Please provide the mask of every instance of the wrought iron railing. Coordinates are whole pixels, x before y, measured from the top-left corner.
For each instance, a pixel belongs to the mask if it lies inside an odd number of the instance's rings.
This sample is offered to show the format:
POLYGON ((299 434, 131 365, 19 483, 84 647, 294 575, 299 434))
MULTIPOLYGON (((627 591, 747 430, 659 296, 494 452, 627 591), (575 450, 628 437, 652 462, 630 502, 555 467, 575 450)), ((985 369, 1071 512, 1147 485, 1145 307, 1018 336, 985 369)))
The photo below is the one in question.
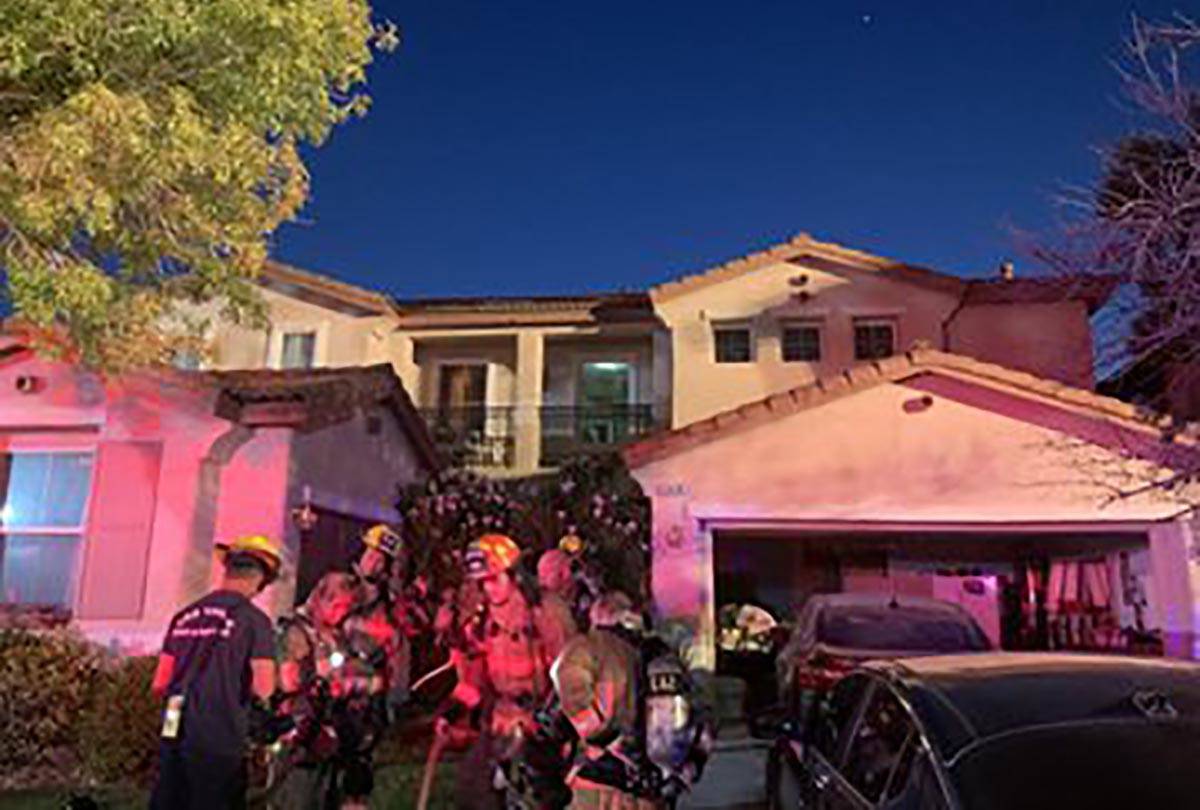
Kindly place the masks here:
POLYGON ((422 409, 421 413, 439 450, 453 466, 473 468, 504 468, 513 466, 515 445, 514 416, 515 407, 486 405, 422 409))
POLYGON ((653 406, 648 404, 594 406, 545 406, 541 408, 541 467, 555 467, 570 456, 612 448, 647 434, 657 427, 653 406))

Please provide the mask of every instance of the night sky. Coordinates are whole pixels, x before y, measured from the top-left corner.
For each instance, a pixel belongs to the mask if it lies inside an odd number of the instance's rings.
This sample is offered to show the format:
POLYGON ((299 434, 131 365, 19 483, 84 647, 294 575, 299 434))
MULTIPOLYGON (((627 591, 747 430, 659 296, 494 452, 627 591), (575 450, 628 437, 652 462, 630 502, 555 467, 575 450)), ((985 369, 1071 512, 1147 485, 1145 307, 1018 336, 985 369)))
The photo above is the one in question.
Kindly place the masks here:
POLYGON ((1005 256, 1021 259, 1017 230, 1051 230, 1059 216, 1052 198, 1066 185, 1087 183, 1097 172, 1096 150, 1133 126, 1110 61, 1119 54, 1132 11, 1159 20, 1181 9, 1178 2, 952 2, 751 0, 747 2, 572 0, 375 0, 376 12, 402 26, 404 46, 373 64, 368 81, 376 104, 367 119, 347 124, 309 158, 314 191, 301 223, 285 226, 276 236, 278 258, 404 297, 492 294, 551 294, 643 287, 756 250, 802 231, 890 257, 965 275, 990 274, 1005 256))

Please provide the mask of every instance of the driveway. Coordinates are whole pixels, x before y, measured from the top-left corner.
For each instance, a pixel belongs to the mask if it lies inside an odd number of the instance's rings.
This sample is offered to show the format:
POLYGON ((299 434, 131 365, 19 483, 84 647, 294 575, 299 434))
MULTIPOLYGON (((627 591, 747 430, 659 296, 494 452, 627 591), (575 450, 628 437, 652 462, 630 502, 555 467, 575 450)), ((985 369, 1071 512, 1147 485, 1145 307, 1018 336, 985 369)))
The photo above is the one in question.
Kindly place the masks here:
POLYGON ((744 738, 740 739, 718 740, 716 748, 700 782, 695 787, 679 804, 680 810, 712 810, 716 808, 739 808, 759 810, 765 807, 765 771, 769 742, 744 738))

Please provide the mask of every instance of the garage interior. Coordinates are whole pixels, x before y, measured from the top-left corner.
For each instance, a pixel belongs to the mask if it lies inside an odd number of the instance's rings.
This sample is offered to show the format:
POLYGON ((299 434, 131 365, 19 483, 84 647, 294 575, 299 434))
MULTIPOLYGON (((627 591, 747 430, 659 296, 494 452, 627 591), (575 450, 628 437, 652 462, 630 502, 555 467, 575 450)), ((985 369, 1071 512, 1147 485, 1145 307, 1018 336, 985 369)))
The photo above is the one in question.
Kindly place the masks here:
POLYGON ((792 529, 728 529, 713 533, 717 613, 727 605, 753 604, 767 609, 779 622, 789 622, 811 594, 850 591, 880 592, 937 598, 962 604, 975 617, 994 642, 1004 649, 1114 649, 1130 641, 1121 628, 1145 629, 1146 581, 1148 574, 1148 538, 1145 530, 999 527, 893 529, 792 529))

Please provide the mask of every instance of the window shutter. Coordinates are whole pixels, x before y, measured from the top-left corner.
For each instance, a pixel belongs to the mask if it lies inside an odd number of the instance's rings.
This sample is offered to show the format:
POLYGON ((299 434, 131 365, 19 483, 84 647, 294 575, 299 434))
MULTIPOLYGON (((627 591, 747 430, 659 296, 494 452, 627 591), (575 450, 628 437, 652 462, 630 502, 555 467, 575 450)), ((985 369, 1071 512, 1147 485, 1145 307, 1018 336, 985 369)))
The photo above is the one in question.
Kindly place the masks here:
POLYGON ((142 612, 162 452, 162 442, 111 441, 101 443, 98 449, 95 477, 90 505, 90 516, 84 542, 84 565, 82 573, 78 616, 82 619, 138 619, 142 612))

